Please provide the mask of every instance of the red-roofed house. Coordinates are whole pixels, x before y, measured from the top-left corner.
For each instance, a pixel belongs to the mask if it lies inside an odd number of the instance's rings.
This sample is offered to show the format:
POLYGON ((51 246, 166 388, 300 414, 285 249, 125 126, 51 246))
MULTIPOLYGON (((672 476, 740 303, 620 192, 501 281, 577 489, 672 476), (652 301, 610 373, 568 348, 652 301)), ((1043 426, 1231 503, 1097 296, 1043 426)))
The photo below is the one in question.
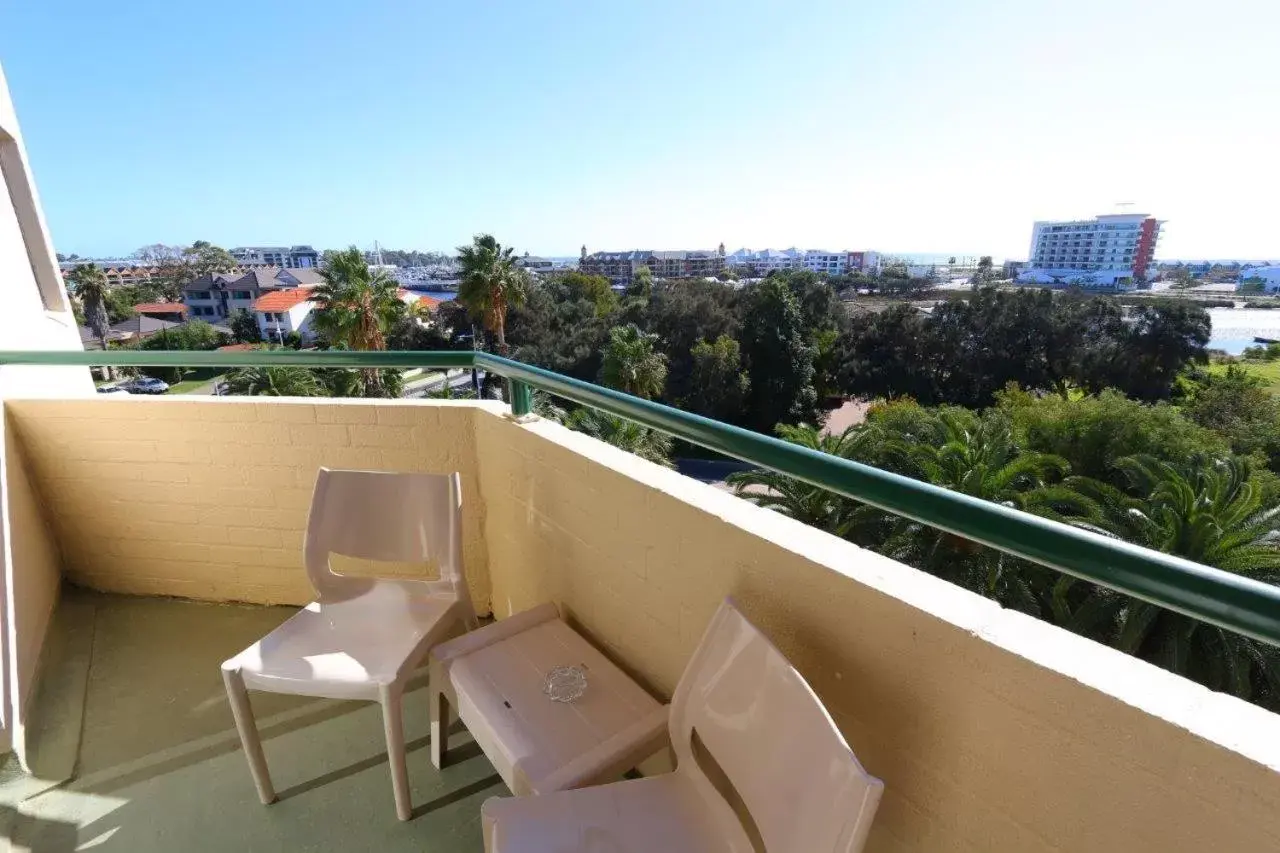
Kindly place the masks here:
POLYGON ((317 336, 311 327, 311 320, 316 304, 312 297, 313 287, 303 286, 268 292, 254 300, 252 307, 261 334, 264 340, 281 343, 287 335, 296 332, 308 343, 317 336))
POLYGON ((171 302, 157 302, 155 303, 141 303, 133 306, 133 310, 139 315, 174 322, 183 322, 187 320, 188 309, 184 304, 171 302))
POLYGON ((442 300, 407 290, 403 288, 399 288, 397 294, 399 298, 409 306, 422 311, 432 312, 441 304, 442 300))

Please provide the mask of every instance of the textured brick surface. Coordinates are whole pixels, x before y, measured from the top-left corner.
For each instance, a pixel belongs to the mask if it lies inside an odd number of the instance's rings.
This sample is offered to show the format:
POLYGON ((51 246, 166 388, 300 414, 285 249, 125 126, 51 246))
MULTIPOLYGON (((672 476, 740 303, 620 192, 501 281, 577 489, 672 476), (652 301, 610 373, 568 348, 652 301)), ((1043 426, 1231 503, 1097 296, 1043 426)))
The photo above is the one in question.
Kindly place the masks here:
MULTIPOLYGON (((393 401, 312 401, 267 399, 95 399, 11 401, 8 407, 53 519, 70 580, 103 591, 266 603, 304 604, 312 595, 302 568, 301 551, 312 487, 319 467, 462 473, 464 560, 476 607, 482 612, 488 608, 489 584, 473 431, 474 406, 393 401)), ((341 569, 410 576, 431 574, 431 567, 391 565, 363 566, 348 559, 341 569)))
MULTIPOLYGON (((53 611, 57 603, 61 579, 61 557, 55 537, 51 535, 26 459, 14 430, 0 406, 0 448, 3 452, 0 510, 4 527, 0 534, 0 567, 5 569, 9 595, 12 599, 11 652, 15 666, 11 681, 17 692, 15 706, 25 710, 32 696, 40 655, 53 611)), ((26 761, 26 743, 20 737, 12 739, 14 747, 26 761)))
POLYGON ((720 599, 730 594, 808 678, 867 767, 887 782, 869 851, 1135 851, 1280 849, 1280 725, 1277 717, 983 600, 948 584, 544 421, 521 426, 483 412, 476 417, 495 613, 499 618, 549 599, 645 684, 668 697, 720 599))

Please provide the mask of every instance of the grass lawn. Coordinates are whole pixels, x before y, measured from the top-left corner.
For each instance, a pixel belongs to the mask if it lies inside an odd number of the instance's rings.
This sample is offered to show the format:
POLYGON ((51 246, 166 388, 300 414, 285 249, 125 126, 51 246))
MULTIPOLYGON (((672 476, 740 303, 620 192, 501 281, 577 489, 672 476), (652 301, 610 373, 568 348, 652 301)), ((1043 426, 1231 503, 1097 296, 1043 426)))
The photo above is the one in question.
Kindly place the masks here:
MULTIPOLYGON (((1267 389, 1273 394, 1280 396, 1280 360, 1270 361, 1253 361, 1237 360, 1234 364, 1263 379, 1267 384, 1267 389)), ((1212 373, 1225 373, 1229 364, 1220 362, 1210 364, 1208 369, 1212 373)))
POLYGON ((215 368, 193 368, 185 371, 182 381, 170 385, 169 394, 187 394, 205 386, 214 381, 221 381, 224 375, 215 368))

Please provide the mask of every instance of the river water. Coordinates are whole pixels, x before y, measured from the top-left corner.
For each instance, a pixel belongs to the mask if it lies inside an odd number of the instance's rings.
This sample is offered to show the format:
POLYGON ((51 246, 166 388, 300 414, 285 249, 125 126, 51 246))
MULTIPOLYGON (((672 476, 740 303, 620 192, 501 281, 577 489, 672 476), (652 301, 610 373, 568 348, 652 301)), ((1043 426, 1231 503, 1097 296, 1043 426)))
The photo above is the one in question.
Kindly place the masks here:
POLYGON ((442 301, 447 301, 455 299, 457 295, 456 291, 420 290, 408 288, 414 293, 420 296, 424 296, 436 299, 442 301))
POLYGON ((1230 354, 1239 355, 1247 347, 1255 344, 1254 337, 1264 337, 1280 340, 1280 309, 1272 310, 1212 308, 1208 310, 1212 325, 1209 348, 1223 350, 1230 354))

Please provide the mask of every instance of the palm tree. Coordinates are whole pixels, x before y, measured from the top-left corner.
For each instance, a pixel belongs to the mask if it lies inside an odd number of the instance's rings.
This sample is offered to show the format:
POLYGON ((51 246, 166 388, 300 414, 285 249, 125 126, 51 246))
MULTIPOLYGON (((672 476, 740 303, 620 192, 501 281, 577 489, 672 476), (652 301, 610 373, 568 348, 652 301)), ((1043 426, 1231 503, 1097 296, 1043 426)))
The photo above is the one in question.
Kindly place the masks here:
MULTIPOLYGON (((856 525, 865 519, 866 515, 857 513, 860 507, 857 503, 834 492, 811 485, 777 472, 761 469, 754 469, 731 474, 726 479, 738 496, 802 522, 842 537, 848 536, 856 525)), ((845 458, 856 458, 864 448, 875 440, 875 428, 854 426, 837 435, 825 434, 815 427, 806 424, 794 425, 780 424, 775 428, 782 439, 809 449, 845 458)))
POLYGON ((440 389, 425 392, 424 397, 429 399, 458 400, 467 400, 478 399, 476 392, 471 388, 456 388, 446 382, 440 389))
MULTIPOLYGON (((878 453, 891 467, 908 476, 973 497, 1055 519, 1097 519, 1095 503, 1061 480, 1070 472, 1067 460, 1055 455, 1022 451, 1015 441, 1008 420, 997 415, 975 418, 959 411, 945 410, 923 423, 918 433, 889 437, 878 453)), ((896 518, 889 523, 889 533, 878 549, 890 557, 915 566, 1020 611, 1038 615, 1047 610, 1055 575, 1047 569, 910 519, 896 518)))
POLYGON ((323 283, 315 288, 314 297, 318 305, 314 321, 316 328, 332 342, 356 350, 386 350, 386 333, 406 313, 406 306, 398 296, 399 285, 382 270, 371 270, 360 251, 354 245, 347 250, 335 253, 321 272, 323 283))
POLYGON ((315 371, 317 380, 321 385, 324 395, 341 398, 364 397, 397 398, 402 395, 404 388, 403 374, 396 368, 371 369, 325 368, 315 371), (370 382, 369 374, 376 376, 376 381, 370 382))
MULTIPOLYGON (((987 500, 1054 517, 1070 513, 1079 518, 1096 517, 1092 502, 1054 481, 1067 472, 1067 462, 1055 456, 1022 453, 1012 439, 1008 422, 998 418, 978 418, 962 410, 944 411, 915 422, 912 428, 893 431, 876 422, 850 428, 840 435, 823 435, 812 426, 778 426, 780 437, 807 448, 865 462, 987 500)), ((769 471, 748 471, 728 478, 740 496, 939 576, 1019 610, 1037 615, 1045 610, 1055 576, 1049 570, 984 547, 972 541, 883 511, 769 471)))
POLYGON ((666 356, 653 350, 659 339, 657 335, 644 333, 634 323, 612 328, 604 351, 600 376, 602 384, 649 400, 661 395, 665 387, 667 372, 666 356))
POLYGON ((556 402, 557 398, 540 390, 534 390, 532 396, 532 412, 538 416, 564 425, 568 418, 567 411, 556 402))
MULTIPOLYGON (((1246 458, 1210 459, 1196 456, 1180 467, 1143 454, 1115 461, 1128 486, 1127 493, 1104 483, 1081 478, 1071 485, 1093 499, 1102 511, 1101 521, 1079 520, 1076 525, 1267 583, 1280 583, 1280 506, 1265 507, 1259 485, 1252 481, 1250 463, 1246 458)), ((1209 687, 1275 707, 1280 706, 1280 650, 1188 617, 1101 587, 1063 579, 1055 593, 1057 621, 1065 627, 1106 642, 1209 687)))
POLYGON ((473 244, 457 247, 461 272, 457 300, 466 306, 471 316, 480 320, 488 330, 496 336, 499 355, 508 354, 505 332, 507 314, 510 307, 523 305, 527 289, 527 274, 518 265, 512 249, 501 245, 491 234, 481 234, 474 237, 473 244))
MULTIPOLYGON (((324 282, 315 288, 314 297, 318 304, 313 322, 317 330, 336 346, 357 350, 385 350, 388 331, 406 314, 406 306, 399 296, 399 285, 382 270, 371 270, 359 249, 353 246, 331 256, 328 264, 320 270, 324 282)), ((364 396, 388 396, 387 385, 381 372, 375 369, 368 369, 361 372, 365 388, 364 396)))
POLYGON ((312 371, 303 367, 289 366, 240 367, 229 372, 226 378, 228 393, 236 395, 290 397, 308 397, 325 396, 324 390, 312 371))
POLYGON ((673 467, 670 458, 673 442, 670 436, 608 413, 589 408, 580 408, 567 417, 567 425, 572 428, 654 463, 668 467, 673 467))
MULTIPOLYGON (((73 288, 73 295, 80 301, 87 325, 98 339, 103 351, 108 349, 109 317, 106 307, 107 281, 102 269, 93 264, 81 264, 74 268, 67 277, 73 288)), ((105 379, 111 379, 111 369, 105 366, 103 370, 105 379)))

